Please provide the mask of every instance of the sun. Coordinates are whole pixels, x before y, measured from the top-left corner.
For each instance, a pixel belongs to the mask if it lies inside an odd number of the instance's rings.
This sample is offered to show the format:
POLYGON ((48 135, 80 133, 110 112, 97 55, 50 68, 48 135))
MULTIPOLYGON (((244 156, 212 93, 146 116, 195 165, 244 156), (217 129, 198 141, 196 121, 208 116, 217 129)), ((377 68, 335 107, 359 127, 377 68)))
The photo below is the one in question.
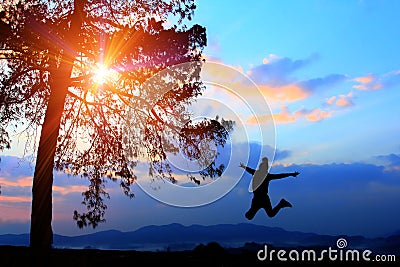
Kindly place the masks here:
POLYGON ((101 85, 112 80, 114 80, 113 79, 115 75, 115 71, 114 71, 108 67, 102 64, 96 64, 96 66, 92 71, 92 78, 95 83, 101 85))

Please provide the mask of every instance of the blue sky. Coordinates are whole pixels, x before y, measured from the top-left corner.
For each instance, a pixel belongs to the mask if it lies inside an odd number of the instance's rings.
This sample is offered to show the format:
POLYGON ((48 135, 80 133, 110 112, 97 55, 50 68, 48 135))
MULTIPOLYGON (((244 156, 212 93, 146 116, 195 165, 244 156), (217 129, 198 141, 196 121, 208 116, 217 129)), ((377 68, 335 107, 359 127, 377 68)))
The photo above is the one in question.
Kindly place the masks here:
MULTIPOLYGON (((400 220, 396 205, 400 202, 400 126, 398 122, 400 90, 400 37, 398 15, 400 11, 400 1, 206 1, 198 1, 193 22, 207 27, 208 45, 204 52, 208 61, 220 62, 235 67, 255 82, 271 107, 276 126, 276 143, 278 154, 271 172, 301 171, 300 177, 275 182, 270 188, 271 199, 275 204, 282 196, 291 201, 295 207, 283 211, 271 220, 261 211, 255 216, 254 223, 282 227, 286 229, 331 234, 359 234, 369 236, 383 235, 399 230, 400 220)), ((252 197, 247 188, 250 177, 246 173, 232 191, 220 200, 199 208, 180 208, 168 206, 153 199, 135 186, 136 199, 128 200, 117 186, 110 183, 111 199, 108 203, 107 223, 101 225, 98 230, 115 229, 126 231, 150 224, 165 224, 175 222, 185 224, 210 224, 247 222, 243 215, 249 206, 252 197)), ((31 170, 27 162, 19 164, 13 156, 20 156, 21 148, 14 143, 14 149, 2 153, 0 176, 2 191, 0 206, 0 233, 29 232, 31 170)), ((72 219, 72 210, 82 208, 80 192, 88 182, 63 174, 55 174, 54 231, 61 234, 79 234, 94 231, 90 229, 78 230, 72 219)), ((250 128, 254 118, 248 117, 246 121, 250 128)), ((258 164, 256 158, 251 164, 255 168, 258 164)), ((264 114, 258 113, 261 123, 264 114)))
POLYGON ((400 54, 396 52, 400 39, 396 17, 400 4, 395 1, 242 1, 230 5, 223 1, 199 1, 195 20, 207 28, 209 43, 205 53, 213 59, 235 66, 239 66, 248 74, 258 70, 257 75, 249 75, 260 87, 275 86, 276 90, 295 85, 301 86, 302 95, 293 89, 286 92, 287 98, 274 99, 270 93, 266 95, 273 107, 273 112, 281 115, 277 121, 277 147, 308 151, 308 155, 299 157, 299 152, 290 161, 301 162, 307 161, 320 163, 367 160, 377 154, 399 152, 400 144, 394 142, 400 126, 396 125, 396 115, 400 109, 396 100, 400 93, 397 89, 400 83, 399 64, 400 54), (304 121, 304 116, 292 117, 296 111, 315 111, 317 123, 304 121), (295 120, 287 123, 283 123, 285 118, 295 120))

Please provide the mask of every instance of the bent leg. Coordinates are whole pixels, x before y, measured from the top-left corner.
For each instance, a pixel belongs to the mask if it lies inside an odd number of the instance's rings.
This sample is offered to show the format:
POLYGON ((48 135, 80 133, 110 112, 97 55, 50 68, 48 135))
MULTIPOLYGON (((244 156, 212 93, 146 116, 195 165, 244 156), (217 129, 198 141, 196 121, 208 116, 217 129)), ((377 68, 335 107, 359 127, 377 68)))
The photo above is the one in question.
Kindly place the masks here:
POLYGON ((262 208, 262 203, 259 198, 253 197, 250 209, 245 213, 245 217, 249 220, 253 219, 254 217, 258 211, 258 210, 262 208))
POLYGON ((276 208, 278 207, 272 208, 272 205, 269 197, 268 195, 264 197, 263 204, 262 208, 263 207, 266 213, 269 217, 273 217, 278 213, 279 209, 276 208))
POLYGON ((263 207, 266 212, 268 216, 272 218, 272 217, 276 216, 280 209, 287 207, 291 207, 292 206, 290 203, 283 199, 273 208, 272 207, 269 196, 267 196, 264 200, 263 207))

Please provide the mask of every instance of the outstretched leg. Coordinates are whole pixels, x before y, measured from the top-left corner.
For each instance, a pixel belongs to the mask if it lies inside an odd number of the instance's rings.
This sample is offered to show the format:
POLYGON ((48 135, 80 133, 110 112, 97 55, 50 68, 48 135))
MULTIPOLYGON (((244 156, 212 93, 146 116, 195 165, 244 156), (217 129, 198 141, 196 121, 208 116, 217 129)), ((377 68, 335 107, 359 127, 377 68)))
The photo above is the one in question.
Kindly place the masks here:
POLYGON ((287 207, 292 207, 292 206, 289 202, 284 199, 280 199, 282 200, 273 208, 272 207, 269 196, 266 196, 266 197, 263 202, 263 206, 262 206, 269 217, 274 217, 280 210, 281 209, 287 207))
POLYGON ((262 208, 262 201, 260 201, 260 198, 253 197, 250 209, 245 213, 245 217, 249 220, 252 220, 258 211, 258 210, 262 208))

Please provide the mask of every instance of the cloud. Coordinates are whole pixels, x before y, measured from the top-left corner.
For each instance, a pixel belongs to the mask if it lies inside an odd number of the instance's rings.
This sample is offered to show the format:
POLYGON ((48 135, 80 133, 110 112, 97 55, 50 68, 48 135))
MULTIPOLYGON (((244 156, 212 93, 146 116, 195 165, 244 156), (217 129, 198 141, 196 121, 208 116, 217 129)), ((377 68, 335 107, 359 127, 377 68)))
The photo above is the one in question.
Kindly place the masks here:
POLYGON ((246 120, 246 124, 252 125, 265 124, 270 122, 271 118, 273 118, 274 122, 277 123, 287 123, 294 122, 297 118, 292 114, 287 106, 282 106, 280 112, 271 114, 267 114, 253 115, 246 120))
POLYGON ((331 74, 324 76, 302 81, 292 77, 291 74, 315 61, 316 56, 311 56, 308 58, 301 60, 295 60, 285 57, 279 57, 275 55, 270 55, 263 59, 263 64, 253 67, 246 72, 251 79, 257 84, 264 96, 268 99, 281 104, 285 104, 303 100, 310 97, 317 89, 334 86, 346 80, 348 76, 341 74, 331 74))
MULTIPOLYGON (((284 228, 288 230, 312 232, 327 234, 358 234, 370 236, 379 236, 398 229, 400 222, 400 215, 394 211, 400 201, 400 187, 399 172, 395 171, 387 172, 384 166, 361 163, 339 164, 332 163, 323 165, 309 164, 291 165, 287 166, 279 165, 272 166, 271 173, 279 173, 299 171, 300 175, 295 179, 291 177, 270 183, 270 194, 271 200, 274 205, 283 197, 293 204, 293 208, 281 211, 278 216, 271 220, 267 217, 263 211, 258 212, 252 223, 284 228)), ((136 187, 134 189, 136 195, 135 199, 131 200, 122 194, 114 194, 108 202, 107 220, 106 224, 101 224, 97 230, 114 229, 128 231, 151 224, 158 224, 181 223, 185 225, 195 224, 206 225, 226 223, 238 223, 247 222, 244 216, 250 205, 252 196, 247 190, 252 177, 246 172, 236 186, 225 196, 217 201, 204 206, 193 208, 179 208, 161 204, 136 187)), ((0 222, 0 233, 29 232, 29 218, 30 210, 28 202, 8 202, 0 201, 0 211, 2 215, 0 222)), ((80 194, 69 194, 54 206, 55 219, 53 225, 56 233, 73 235, 85 233, 92 230, 88 228, 83 230, 77 228, 71 217, 71 212, 74 208, 78 208, 81 198, 80 194), (61 212, 66 216, 61 216, 61 212)), ((251 156, 248 164, 252 167, 257 167, 259 160, 258 154, 264 155, 263 151, 273 149, 262 144, 250 143, 242 146, 250 146, 251 156)), ((376 157, 395 166, 400 165, 400 154, 390 154, 376 157)), ((289 158, 293 151, 283 150, 276 150, 276 159, 289 158)), ((55 173, 55 181, 62 180, 61 173, 55 173)), ((80 179, 66 180, 70 183, 79 183, 80 179)), ((2 171, 6 172, 10 166, 2 166, 2 171)))
POLYGON ((76 192, 81 193, 87 190, 88 188, 87 186, 81 185, 60 186, 58 186, 54 185, 53 187, 53 191, 54 193, 58 193, 62 195, 66 195, 71 193, 75 193, 76 192))
MULTIPOLYGON (((30 217, 30 201, 28 201, 28 198, 24 199, 21 197, 15 197, 3 196, 0 199, 0 212, 1 216, 0 221, 0 228, 3 228, 3 223, 12 222, 12 223, 19 222, 28 222, 30 217)), ((5 230, 1 229, 0 232, 3 232, 5 230)))
POLYGON ((382 83, 384 88, 390 88, 394 86, 398 86, 400 83, 400 70, 396 70, 398 71, 392 71, 384 75, 383 75, 382 79, 382 83))
POLYGON ((382 82, 376 76, 372 74, 368 74, 368 75, 357 77, 352 80, 358 83, 352 87, 355 89, 360 90, 366 91, 364 90, 375 90, 382 89, 384 86, 382 82))
POLYGON ((280 57, 275 54, 269 54, 268 57, 263 58, 263 64, 268 64, 272 62, 280 59, 280 57))
POLYGON ((207 62, 223 63, 221 59, 221 58, 210 55, 204 54, 202 54, 202 58, 207 62))
POLYGON ((271 119, 271 114, 264 114, 260 115, 253 115, 249 117, 246 121, 247 124, 251 125, 255 125, 268 123, 271 119))
POLYGON ((299 117, 304 117, 307 121, 314 122, 319 122, 327 118, 328 118, 332 117, 333 111, 329 111, 321 110, 320 108, 316 108, 314 109, 309 110, 307 109, 302 109, 298 111, 295 112, 295 115, 299 117))
POLYGON ((351 92, 346 95, 333 96, 326 99, 325 102, 328 106, 335 106, 343 108, 346 107, 354 106, 354 104, 351 99, 353 98, 353 93, 351 92))
POLYGON ((311 62, 315 60, 315 56, 312 56, 306 59, 302 60, 293 60, 287 57, 279 57, 275 55, 271 55, 267 58, 263 59, 264 64, 259 65, 249 70, 247 73, 252 80, 257 84, 267 84, 274 87, 285 85, 290 83, 289 75, 295 71, 310 64, 311 62))
MULTIPOLYGON (((328 118, 331 118, 335 111, 331 111, 323 110, 320 108, 306 109, 304 108, 291 113, 290 109, 286 106, 281 106, 279 113, 272 113, 272 117, 275 123, 280 124, 292 123, 301 120, 299 119, 304 119, 310 122, 319 122, 324 120, 328 118)), ((254 117, 254 115, 247 119, 247 123, 251 125, 263 124, 269 122, 271 115, 269 114, 262 114, 254 117)))
MULTIPOLYGON (((271 168, 271 173, 283 173, 299 171, 300 175, 296 178, 289 178, 275 181, 270 183, 270 198, 274 206, 283 197, 293 204, 293 209, 283 210, 273 219, 268 218, 263 210, 259 211, 251 223, 283 228, 289 230, 298 231, 315 232, 323 234, 352 234, 372 236, 379 236, 398 229, 400 222, 400 215, 394 212, 400 200, 400 181, 396 175, 392 174, 387 175, 381 167, 375 165, 359 163, 347 164, 333 164, 322 165, 310 164, 291 165, 287 167, 276 165, 271 168)), ((129 228, 153 224, 181 223, 185 225, 196 224, 205 225, 225 223, 237 223, 248 222, 244 216, 250 205, 252 196, 247 191, 252 175, 245 173, 236 186, 225 196, 219 200, 204 206, 188 209, 177 208, 158 203, 146 195, 142 195, 133 201, 123 200, 122 195, 112 199, 108 209, 112 213, 118 213, 118 216, 112 216, 113 220, 110 227, 115 224, 121 227, 129 228), (121 209, 122 205, 128 205, 133 208, 121 209)), ((250 167, 258 167, 258 161, 249 161, 250 167)))
POLYGON ((366 84, 370 83, 375 80, 375 77, 374 76, 370 74, 371 75, 362 76, 354 78, 354 81, 358 82, 362 84, 366 84))
POLYGON ((354 104, 350 99, 345 96, 341 95, 336 101, 336 105, 340 107, 344 107, 353 106, 354 104))
POLYGON ((32 201, 31 197, 25 196, 10 196, 0 195, 0 200, 1 202, 22 203, 30 203, 32 201))
POLYGON ((287 103, 298 101, 307 98, 310 94, 310 92, 309 92, 297 84, 293 83, 294 84, 289 84, 278 86, 271 86, 263 84, 258 86, 263 95, 268 99, 275 101, 287 103))
POLYGON ((314 91, 317 89, 325 87, 333 86, 339 84, 339 83, 344 81, 347 79, 346 75, 338 74, 331 74, 321 78, 314 78, 300 83, 303 88, 310 91, 314 91))
POLYGON ((323 110, 319 108, 310 109, 306 109, 304 108, 291 113, 290 112, 287 107, 284 107, 279 114, 275 114, 279 116, 278 117, 277 123, 288 122, 292 122, 296 121, 300 119, 304 119, 310 122, 319 122, 325 119, 330 118, 332 117, 333 111, 329 111, 323 110), (288 120, 284 119, 288 118, 288 120))
POLYGON ((274 121, 277 123, 287 123, 294 122, 296 119, 294 115, 290 113, 290 111, 288 107, 286 106, 282 106, 280 112, 278 113, 273 114, 274 121))
POLYGON ((393 154, 385 155, 380 155, 375 157, 377 160, 382 162, 385 167, 385 170, 392 171, 400 171, 400 155, 392 153, 393 154))
POLYGON ((9 178, 1 177, 0 178, 0 185, 4 186, 17 187, 28 187, 32 186, 32 176, 28 176, 26 177, 20 178, 15 181, 10 180, 9 178))
POLYGON ((329 106, 330 105, 334 104, 337 97, 335 96, 333 96, 329 98, 326 100, 326 102, 329 106))
POLYGON ((290 157, 291 155, 292 157, 292 151, 288 150, 276 150, 275 155, 275 160, 282 160, 290 157))

